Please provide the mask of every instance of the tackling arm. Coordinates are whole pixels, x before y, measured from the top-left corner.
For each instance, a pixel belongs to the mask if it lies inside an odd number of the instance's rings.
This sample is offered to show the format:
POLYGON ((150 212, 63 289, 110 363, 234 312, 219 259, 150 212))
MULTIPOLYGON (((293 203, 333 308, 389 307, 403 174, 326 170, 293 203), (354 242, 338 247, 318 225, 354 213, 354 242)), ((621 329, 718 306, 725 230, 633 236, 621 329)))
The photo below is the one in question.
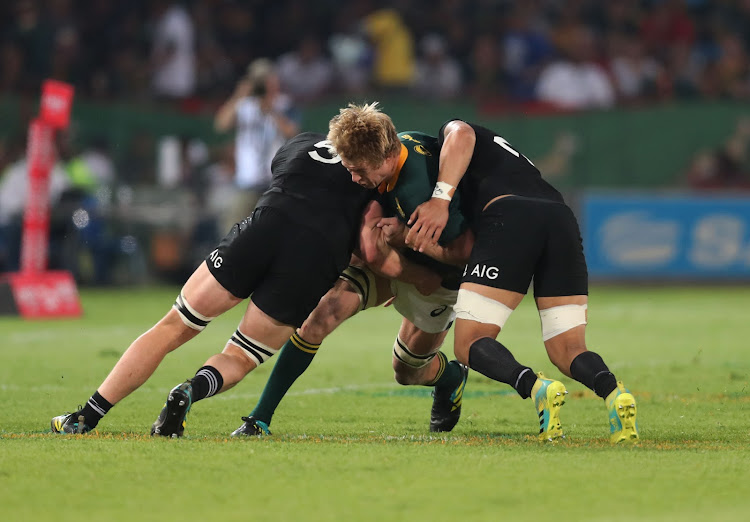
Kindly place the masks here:
POLYGON ((381 205, 373 200, 365 210, 360 231, 359 246, 363 261, 377 274, 390 279, 396 279, 414 285, 421 294, 428 295, 438 288, 441 282, 441 277, 432 271, 407 260, 394 248, 388 244, 381 228, 377 226, 379 222, 383 217, 383 210, 381 205))
POLYGON ((470 163, 473 154, 476 141, 476 135, 473 128, 463 121, 453 120, 445 126, 443 132, 444 139, 439 158, 439 170, 437 186, 432 198, 418 206, 409 218, 408 224, 412 226, 407 236, 407 244, 412 245, 415 250, 422 252, 430 245, 436 245, 448 220, 448 208, 455 189, 463 177, 470 163), (445 184, 450 185, 450 190, 445 190, 445 184))
MULTIPOLYGON (((474 242, 474 235, 471 229, 466 229, 462 234, 445 246, 437 244, 430 244, 422 250, 425 255, 442 263, 462 267, 468 262, 474 242)), ((384 238, 391 247, 396 248, 402 248, 406 246, 412 247, 413 246, 405 243, 405 238, 407 230, 406 226, 395 217, 382 218, 377 224, 377 227, 382 229, 384 238)))

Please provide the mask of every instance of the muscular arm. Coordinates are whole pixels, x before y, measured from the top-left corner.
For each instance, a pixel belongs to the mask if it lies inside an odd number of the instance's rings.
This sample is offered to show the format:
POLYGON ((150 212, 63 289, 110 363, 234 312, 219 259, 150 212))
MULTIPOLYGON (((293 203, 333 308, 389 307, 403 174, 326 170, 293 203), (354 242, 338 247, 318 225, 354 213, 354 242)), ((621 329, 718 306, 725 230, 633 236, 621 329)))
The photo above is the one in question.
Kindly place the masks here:
MULTIPOLYGON (((432 258, 442 263, 462 267, 468 262, 474 242, 474 233, 469 228, 444 247, 439 244, 431 244, 424 248, 423 253, 427 256, 432 258)), ((387 243, 394 248, 412 247, 407 243, 405 237, 408 230, 404 224, 395 217, 387 217, 380 220, 376 225, 383 230, 383 235, 387 243)))
POLYGON ((429 257, 446 264, 462 267, 468 263, 471 251, 474 244, 474 234, 469 228, 459 236, 444 247, 436 243, 427 245, 422 252, 429 257))
POLYGON ((374 201, 368 205, 363 217, 359 240, 360 252, 364 261, 377 274, 390 279, 397 279, 407 283, 414 284, 421 293, 428 294, 435 290, 439 285, 441 280, 440 276, 434 272, 405 259, 403 255, 387 243, 382 229, 377 226, 378 222, 383 218, 383 210, 380 204, 374 201))
MULTIPOLYGON (((440 152, 438 182, 444 182, 456 188, 464 175, 473 155, 476 139, 476 135, 472 127, 465 122, 454 120, 446 125, 443 131, 444 141, 440 152)), ((413 245, 414 249, 424 253, 426 248, 437 243, 448 219, 449 200, 433 197, 417 207, 410 217, 408 222, 412 227, 407 236, 407 244, 413 245)), ((453 195, 455 188, 448 195, 453 195)))

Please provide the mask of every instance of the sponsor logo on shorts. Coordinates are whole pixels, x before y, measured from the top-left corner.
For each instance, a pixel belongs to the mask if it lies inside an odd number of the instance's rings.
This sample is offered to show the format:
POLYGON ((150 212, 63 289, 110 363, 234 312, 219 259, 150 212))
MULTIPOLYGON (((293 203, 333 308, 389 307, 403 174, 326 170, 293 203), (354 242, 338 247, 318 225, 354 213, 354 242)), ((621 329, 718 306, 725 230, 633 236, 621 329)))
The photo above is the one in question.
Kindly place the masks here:
POLYGON ((218 249, 216 249, 210 253, 209 258, 213 264, 214 268, 218 269, 219 268, 220 268, 223 262, 223 257, 219 256, 218 249))
POLYGON ((431 317, 436 317, 442 314, 448 309, 448 305, 441 305, 441 306, 431 311, 430 314, 431 317))
MULTIPOLYGON (((498 278, 499 272, 498 267, 478 264, 471 269, 469 275, 474 276, 481 278, 485 278, 493 280, 498 278)), ((463 275, 466 276, 468 271, 468 264, 465 268, 463 275)))

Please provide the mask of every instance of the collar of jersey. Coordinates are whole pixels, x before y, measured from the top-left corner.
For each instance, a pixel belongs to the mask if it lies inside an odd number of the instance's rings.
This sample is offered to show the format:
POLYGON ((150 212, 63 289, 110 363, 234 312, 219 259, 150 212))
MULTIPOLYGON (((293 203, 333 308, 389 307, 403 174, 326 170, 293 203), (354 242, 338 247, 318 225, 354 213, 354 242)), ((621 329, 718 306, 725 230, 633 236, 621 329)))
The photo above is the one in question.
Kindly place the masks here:
POLYGON ((408 156, 408 150, 402 143, 401 146, 399 161, 395 172, 393 176, 387 181, 381 183, 378 188, 379 193, 389 192, 393 190, 397 182, 402 168, 408 156))

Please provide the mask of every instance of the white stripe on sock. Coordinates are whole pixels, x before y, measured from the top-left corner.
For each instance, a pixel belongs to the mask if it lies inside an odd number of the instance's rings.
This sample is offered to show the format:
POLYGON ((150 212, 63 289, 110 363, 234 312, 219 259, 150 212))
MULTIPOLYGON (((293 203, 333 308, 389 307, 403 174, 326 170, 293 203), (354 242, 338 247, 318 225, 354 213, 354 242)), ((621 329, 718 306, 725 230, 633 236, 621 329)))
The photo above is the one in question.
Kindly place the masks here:
POLYGON ((514 388, 517 389, 521 379, 521 377, 527 372, 531 370, 529 368, 525 368, 519 375, 515 384, 514 388))

